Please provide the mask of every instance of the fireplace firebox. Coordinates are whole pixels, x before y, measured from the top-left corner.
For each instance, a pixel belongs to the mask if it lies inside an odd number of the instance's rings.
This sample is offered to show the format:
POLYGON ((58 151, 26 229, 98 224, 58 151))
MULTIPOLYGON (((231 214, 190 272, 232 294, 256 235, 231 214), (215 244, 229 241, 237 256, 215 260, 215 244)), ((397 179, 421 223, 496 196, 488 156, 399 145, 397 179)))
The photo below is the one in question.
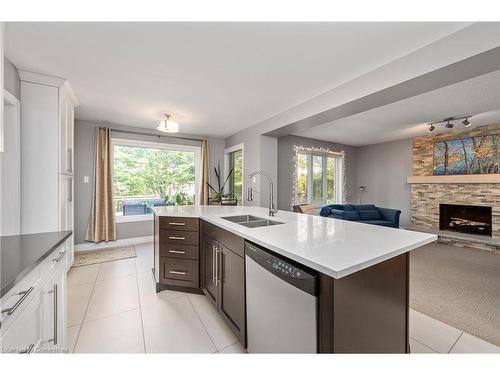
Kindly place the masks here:
POLYGON ((485 206, 459 205, 451 204, 440 204, 440 230, 448 230, 465 233, 489 236, 491 237, 492 233, 492 208, 485 206))

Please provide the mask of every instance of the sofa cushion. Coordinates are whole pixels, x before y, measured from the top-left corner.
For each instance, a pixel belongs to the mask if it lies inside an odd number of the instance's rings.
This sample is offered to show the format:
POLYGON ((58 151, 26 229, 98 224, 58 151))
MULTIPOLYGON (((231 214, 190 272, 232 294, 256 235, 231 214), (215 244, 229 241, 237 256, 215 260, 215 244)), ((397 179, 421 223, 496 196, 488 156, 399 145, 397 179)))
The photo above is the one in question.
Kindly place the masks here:
POLYGON ((320 212, 320 216, 328 217, 331 213, 332 207, 330 206, 323 206, 325 207, 321 208, 320 212))
POLYGON ((340 215, 340 216, 344 214, 345 211, 344 210, 336 209, 331 209, 330 212, 330 214, 336 215, 340 215))
POLYGON ((351 205, 353 206, 355 210, 359 211, 366 210, 376 210, 376 206, 372 204, 360 204, 358 205, 351 205))
POLYGON ((345 204, 347 205, 343 205, 343 210, 346 211, 351 211, 355 210, 355 209, 354 205, 350 204, 345 204))
POLYGON ((358 222, 369 224, 382 226, 391 227, 395 227, 394 223, 390 221, 382 220, 362 220, 358 222))
POLYGON ((351 221, 359 221, 360 219, 359 213, 356 211, 344 211, 342 215, 341 215, 343 219, 351 221))
POLYGON ((382 219, 382 218, 378 210, 374 209, 367 209, 365 210, 358 210, 359 214, 361 220, 378 220, 382 219))

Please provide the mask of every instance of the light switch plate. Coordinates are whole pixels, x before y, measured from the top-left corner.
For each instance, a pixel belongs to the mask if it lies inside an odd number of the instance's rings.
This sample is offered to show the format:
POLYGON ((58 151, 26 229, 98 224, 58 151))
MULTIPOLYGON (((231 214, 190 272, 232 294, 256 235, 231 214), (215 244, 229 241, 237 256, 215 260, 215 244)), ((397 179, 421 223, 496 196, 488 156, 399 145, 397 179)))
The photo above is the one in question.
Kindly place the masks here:
POLYGON ((89 183, 89 176, 84 176, 83 179, 84 184, 85 183, 89 183))

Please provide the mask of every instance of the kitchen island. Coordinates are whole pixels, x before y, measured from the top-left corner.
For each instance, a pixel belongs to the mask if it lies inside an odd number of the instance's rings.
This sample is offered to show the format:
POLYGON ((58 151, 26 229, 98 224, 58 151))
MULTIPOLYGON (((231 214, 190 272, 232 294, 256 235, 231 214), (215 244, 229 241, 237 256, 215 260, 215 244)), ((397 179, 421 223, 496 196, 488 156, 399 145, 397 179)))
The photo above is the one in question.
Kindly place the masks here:
POLYGON ((409 257, 408 252, 436 240, 434 235, 283 211, 269 219, 267 209, 255 207, 193 206, 155 207, 155 260, 154 271, 158 289, 173 289, 204 293, 227 319, 244 346, 250 332, 246 332, 244 242, 254 244, 318 273, 318 288, 317 351, 325 353, 359 352, 380 352, 403 353, 408 352, 408 287, 409 257), (228 217, 249 215, 279 222, 275 225, 253 227, 230 221, 228 217))

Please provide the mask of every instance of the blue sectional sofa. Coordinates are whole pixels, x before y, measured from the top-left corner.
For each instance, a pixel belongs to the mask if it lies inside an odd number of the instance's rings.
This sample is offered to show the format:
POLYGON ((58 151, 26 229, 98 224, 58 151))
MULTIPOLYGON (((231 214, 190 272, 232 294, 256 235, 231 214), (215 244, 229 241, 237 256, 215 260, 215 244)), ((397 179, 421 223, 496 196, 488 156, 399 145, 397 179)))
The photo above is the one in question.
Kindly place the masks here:
POLYGON ((334 204, 323 207, 320 212, 321 216, 351 221, 355 221, 370 224, 390 227, 399 228, 399 218, 402 211, 395 209, 377 207, 371 204, 354 205, 350 204, 342 205, 334 204))

